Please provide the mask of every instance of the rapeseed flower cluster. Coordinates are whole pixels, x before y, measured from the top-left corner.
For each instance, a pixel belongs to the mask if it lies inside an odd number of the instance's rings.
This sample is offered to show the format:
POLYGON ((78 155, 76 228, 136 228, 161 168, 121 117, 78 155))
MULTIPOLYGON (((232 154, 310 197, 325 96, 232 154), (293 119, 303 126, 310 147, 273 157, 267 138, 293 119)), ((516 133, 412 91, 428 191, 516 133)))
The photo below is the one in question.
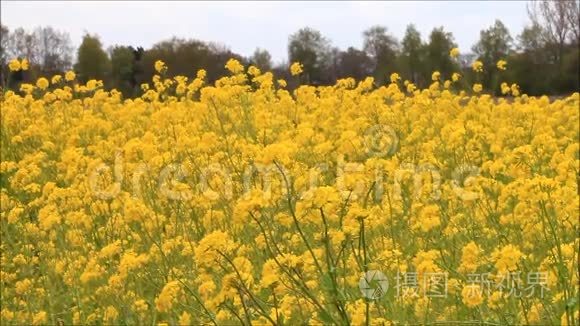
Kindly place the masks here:
POLYGON ((23 71, 27 71, 29 68, 29 61, 25 58, 20 60, 18 59, 14 59, 9 62, 8 67, 10 71, 14 72, 23 71))
MULTIPOLYGON (((230 74, 209 85, 203 69, 192 80, 182 76, 169 77, 170 68, 161 61, 154 63, 157 73, 140 98, 124 99, 117 90, 106 91, 99 80, 79 84, 73 71, 20 86, 20 92, 4 91, 1 100, 0 228, 2 324, 221 324, 327 324, 378 325, 466 320, 510 324, 575 324, 578 314, 578 237, 579 93, 558 100, 521 95, 517 85, 501 84, 504 99, 482 94, 482 85, 459 91, 449 86, 462 77, 433 72, 433 84, 423 90, 393 73, 387 85, 377 86, 371 77, 360 82, 348 77, 331 86, 302 85, 290 93, 283 80, 232 59, 225 65, 230 74), (496 284, 513 275, 545 275, 545 295, 514 295, 505 288, 473 281, 472 274, 485 274, 496 284), (361 295, 361 276, 373 270, 381 271, 391 282, 381 297, 370 299, 361 295), (422 281, 431 274, 445 275, 446 296, 430 297, 425 294, 442 283, 422 281), (397 275, 416 275, 416 285, 406 276, 406 288, 395 287, 397 275)), ((303 66, 296 62, 290 67, 292 75, 302 74, 303 66)), ((25 69, 21 61, 10 63, 10 70, 25 69)), ((483 63, 475 62, 472 69, 483 72, 483 63)))

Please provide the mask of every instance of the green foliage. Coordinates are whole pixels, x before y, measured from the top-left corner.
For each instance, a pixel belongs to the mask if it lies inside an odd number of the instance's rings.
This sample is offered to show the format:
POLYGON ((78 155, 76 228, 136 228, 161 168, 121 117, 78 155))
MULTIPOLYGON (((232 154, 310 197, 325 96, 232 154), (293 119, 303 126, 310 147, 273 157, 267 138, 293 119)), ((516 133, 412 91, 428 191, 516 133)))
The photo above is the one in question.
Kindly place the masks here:
POLYGON ((505 60, 511 52, 512 44, 513 40, 508 30, 502 22, 498 20, 496 20, 493 26, 480 32, 480 39, 473 47, 473 51, 481 62, 488 68, 484 70, 483 75, 482 84, 487 85, 494 85, 493 89, 497 88, 500 72, 494 68, 499 59, 505 60))
POLYGON ((391 73, 398 71, 397 63, 398 49, 399 45, 397 39, 388 33, 386 27, 382 26, 374 26, 363 32, 363 49, 373 60, 375 66, 373 74, 376 82, 383 83, 387 81, 391 73))
POLYGON ((408 25, 402 42, 401 63, 400 65, 402 74, 409 77, 412 82, 417 84, 421 82, 422 80, 421 76, 424 75, 425 69, 425 49, 421 39, 421 35, 414 25, 408 25))
POLYGON ((360 80, 372 74, 374 68, 374 64, 371 58, 363 51, 357 49, 353 47, 349 47, 347 51, 343 51, 339 52, 338 56, 337 71, 337 77, 342 78, 351 77, 360 80))
POLYGON ((254 53, 250 59, 251 64, 255 65, 257 67, 263 71, 268 71, 272 69, 272 62, 270 53, 266 50, 258 48, 257 48, 254 53))
POLYGON ((330 55, 329 41, 318 31, 308 27, 304 27, 289 37, 288 54, 290 62, 300 62, 304 68, 304 77, 306 83, 319 84, 319 83, 328 82, 323 76, 323 72, 328 66, 330 55))
POLYGON ((86 33, 82 42, 77 51, 77 62, 75 65, 75 70, 77 71, 79 80, 85 82, 92 79, 103 80, 109 75, 110 67, 110 61, 107 53, 103 50, 101 42, 98 36, 94 36, 86 33))
POLYGON ((458 69, 457 64, 452 59, 449 54, 451 49, 457 47, 457 45, 454 40, 452 33, 444 31, 443 27, 433 29, 429 37, 429 42, 426 47, 426 59, 427 73, 429 74, 434 71, 439 71, 444 76, 449 76, 458 69))
POLYGON ((115 46, 110 50, 111 64, 111 86, 121 91, 125 96, 129 96, 133 95, 135 85, 132 82, 135 70, 134 63, 135 57, 133 48, 124 46, 115 46))

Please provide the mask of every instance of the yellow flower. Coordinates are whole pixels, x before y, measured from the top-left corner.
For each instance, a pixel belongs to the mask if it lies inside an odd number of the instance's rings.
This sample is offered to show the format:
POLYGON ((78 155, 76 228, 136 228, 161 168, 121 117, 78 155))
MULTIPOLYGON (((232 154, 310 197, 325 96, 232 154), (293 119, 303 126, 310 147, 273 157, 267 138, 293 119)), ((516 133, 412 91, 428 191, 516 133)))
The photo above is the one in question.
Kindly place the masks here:
POLYGON ((283 79, 280 79, 276 82, 278 82, 279 87, 284 88, 287 86, 287 82, 283 79))
POLYGON ((199 79, 203 79, 205 78, 207 74, 206 70, 202 69, 201 69, 197 71, 196 77, 199 79))
MULTIPOLYGON (((494 85, 477 84, 474 91, 460 89, 460 71, 441 74, 421 88, 395 74, 386 76, 388 85, 376 85, 371 77, 359 82, 347 77, 330 86, 303 85, 290 91, 283 88, 287 84, 269 72, 251 77, 238 62, 230 61, 231 73, 206 86, 206 71, 198 70, 196 78, 181 76, 167 78, 157 72, 143 85, 144 95, 125 98, 96 79, 79 85, 73 76, 49 77, 18 85, 0 95, 2 142, 9 154, 0 164, 0 236, 14 239, 18 245, 0 244, 0 281, 14 286, 3 288, 0 324, 58 323, 60 319, 73 324, 197 324, 210 321, 196 312, 211 315, 217 324, 230 325, 249 318, 249 324, 285 323, 328 323, 360 325, 367 322, 367 306, 371 325, 388 324, 381 307, 360 297, 344 302, 346 317, 330 306, 337 299, 317 270, 332 262, 339 270, 334 275, 338 292, 357 290, 361 282, 360 261, 370 253, 369 270, 380 270, 390 279, 406 273, 402 281, 411 286, 399 293, 382 293, 394 311, 408 311, 396 323, 414 323, 432 315, 438 321, 478 314, 508 314, 516 321, 542 324, 551 316, 559 319, 567 299, 560 280, 578 281, 574 268, 578 252, 577 162, 579 145, 575 142, 580 117, 578 92, 557 101, 546 96, 500 99, 481 94, 494 85), (538 286, 524 305, 515 304, 507 290, 529 288, 533 280, 538 286), (445 287, 461 304, 430 297, 429 292, 444 294, 445 287), (52 297, 56 307, 35 298, 52 297), (541 289, 555 291, 541 300, 541 289), (329 318, 316 302, 331 309, 329 318), (74 289, 74 296, 63 294, 62 288, 74 289), (550 240, 538 246, 546 231, 550 240), (545 219, 559 226, 551 230, 545 219), (446 272, 454 274, 445 285, 446 272), (63 317, 59 307, 69 307, 63 317)), ((519 97, 519 86, 499 81, 497 89, 519 97)), ((247 72, 256 75, 258 70, 251 66, 247 72)), ((572 314, 561 321, 572 323, 572 314)))
POLYGON ((538 303, 531 306, 527 314, 526 319, 529 323, 534 324, 540 323, 542 314, 543 309, 543 305, 539 303, 538 303))
POLYGON ((158 60, 154 63, 154 67, 155 69, 158 73, 162 73, 166 71, 167 69, 167 67, 163 61, 159 60, 158 60))
POLYGON ((456 58, 458 57, 460 53, 459 49, 455 47, 450 50, 450 55, 452 58, 456 58))
POLYGON ((121 252, 121 244, 119 240, 116 241, 102 248, 99 254, 101 258, 111 258, 121 252))
POLYGON ((434 71, 436 72, 433 72, 431 77, 432 81, 438 81, 440 78, 440 72, 438 71, 434 71))
POLYGON ((33 316, 32 325, 42 325, 47 323, 48 319, 48 317, 46 311, 41 311, 39 312, 33 316))
POLYGON ((232 58, 228 60, 225 66, 225 68, 234 74, 238 74, 242 72, 243 72, 244 68, 242 64, 237 60, 232 58))
POLYGON ((458 270, 462 272, 475 272, 475 271, 479 265, 480 255, 480 249, 475 242, 471 241, 471 242, 464 246, 462 250, 462 254, 461 263, 458 270))
POLYGON ((488 306, 493 309, 500 309, 503 304, 504 296, 507 294, 501 291, 494 291, 488 298, 488 306))
POLYGON ((21 70, 26 71, 29 69, 29 63, 28 59, 24 58, 25 59, 22 59, 20 64, 21 66, 21 70))
POLYGON ((42 77, 37 80, 36 85, 39 89, 44 90, 46 90, 47 89, 49 85, 49 81, 46 78, 42 77))
POLYGON ((31 84, 24 83, 20 85, 20 91, 21 91, 27 94, 31 94, 35 87, 35 86, 31 84))
POLYGON ((290 73, 291 71, 292 76, 295 76, 302 73, 303 72, 303 68, 302 64, 298 62, 294 62, 291 66, 290 69, 290 73))
POLYGON ((507 83, 503 82, 500 87, 501 89, 501 93, 505 95, 509 93, 510 93, 511 89, 508 85, 507 83))
POLYGON ((504 71, 506 70, 507 62, 504 60, 499 60, 496 65, 498 70, 504 71))
POLYGON ((192 325, 191 316, 189 313, 185 312, 183 312, 180 317, 178 323, 179 325, 183 325, 187 326, 188 325, 192 325))
POLYGON ((20 71, 21 69, 21 64, 19 60, 18 59, 14 59, 9 62, 9 70, 15 72, 20 71))
POLYGON ((467 306, 471 308, 475 307, 484 302, 483 293, 481 286, 476 284, 469 284, 471 285, 466 285, 463 289, 461 294, 463 303, 467 306))
POLYGON ((391 83, 395 83, 400 80, 400 77, 398 73, 393 73, 390 75, 390 79, 391 83))
POLYGON ((495 266, 497 270, 501 273, 509 272, 515 270, 519 262, 523 255, 519 249, 516 246, 509 244, 500 249, 496 249, 491 256, 495 262, 495 266))
POLYGON ((516 83, 512 84, 511 89, 512 95, 517 97, 518 95, 519 97, 520 93, 519 87, 516 83))
POLYGON ((57 84, 62 80, 62 76, 60 75, 54 75, 51 80, 52 85, 53 84, 57 84))
POLYGON ((113 322, 118 318, 119 314, 115 307, 109 305, 105 310, 103 318, 105 322, 113 322))
POLYGON ((3 308, 0 312, 0 318, 3 320, 10 321, 15 318, 13 317, 15 316, 14 312, 13 312, 8 309, 3 307, 3 308))
POLYGON ((260 75, 261 73, 260 69, 254 66, 250 66, 248 69, 248 74, 255 77, 260 75))
POLYGON ((422 231, 427 232, 440 225, 441 224, 440 219, 440 211, 438 206, 434 205, 429 205, 421 209, 420 213, 416 222, 413 227, 422 231))
POLYGON ((20 295, 23 295, 30 291, 32 287, 32 282, 28 279, 24 279, 24 280, 16 282, 15 287, 15 292, 20 295))
POLYGON ((98 86, 99 88, 99 84, 96 80, 92 79, 88 81, 87 80, 86 86, 89 91, 95 90, 98 86))
POLYGON ((178 295, 181 289, 180 283, 177 281, 171 281, 166 284, 159 295, 155 300, 156 309, 160 312, 168 312, 172 307, 174 301, 178 295))
POLYGON ((65 80, 68 81, 72 81, 76 78, 76 74, 72 71, 67 71, 65 74, 65 80))
POLYGON ((473 85, 473 91, 476 93, 480 93, 483 89, 483 88, 482 84, 477 83, 473 85))
POLYGON ((478 72, 482 72, 483 70, 483 63, 481 61, 477 60, 476 61, 472 63, 472 67, 473 71, 478 72))
POLYGON ((140 313, 145 312, 148 310, 148 305, 146 301, 142 299, 138 299, 140 300, 136 300, 133 304, 133 308, 136 312, 140 313))

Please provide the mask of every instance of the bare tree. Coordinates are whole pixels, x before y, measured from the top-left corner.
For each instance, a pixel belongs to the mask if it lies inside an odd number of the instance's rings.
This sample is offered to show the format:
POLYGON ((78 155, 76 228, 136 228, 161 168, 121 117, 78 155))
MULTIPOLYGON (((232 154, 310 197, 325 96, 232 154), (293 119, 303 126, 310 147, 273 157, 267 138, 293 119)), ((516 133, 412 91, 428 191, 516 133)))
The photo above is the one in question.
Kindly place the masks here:
POLYGON ((7 83, 8 69, 6 68, 9 59, 7 51, 8 49, 8 43, 10 31, 6 26, 0 24, 0 87, 4 88, 7 83))
POLYGON ((38 64, 38 59, 37 55, 38 41, 36 37, 33 33, 29 33, 22 28, 17 28, 11 33, 9 35, 7 43, 7 53, 10 58, 27 58, 30 62, 34 64, 38 64))
POLYGON ((563 53, 565 44, 569 35, 574 35, 577 43, 579 30, 578 14, 579 12, 578 6, 580 2, 575 0, 569 1, 560 1, 542 0, 540 1, 530 1, 527 7, 529 16, 534 25, 541 26, 546 43, 556 45, 556 61, 560 63, 563 53))
POLYGON ((568 20, 571 32, 571 36, 573 37, 572 42, 577 44, 580 43, 580 1, 576 0, 577 1, 569 1, 566 7, 567 18, 568 20))
POLYGON ((34 32, 34 37, 37 42, 35 57, 38 59, 38 63, 44 73, 52 74, 62 72, 68 70, 72 65, 72 53, 73 49, 69 34, 65 32, 61 32, 56 30, 51 27, 38 27, 34 32))

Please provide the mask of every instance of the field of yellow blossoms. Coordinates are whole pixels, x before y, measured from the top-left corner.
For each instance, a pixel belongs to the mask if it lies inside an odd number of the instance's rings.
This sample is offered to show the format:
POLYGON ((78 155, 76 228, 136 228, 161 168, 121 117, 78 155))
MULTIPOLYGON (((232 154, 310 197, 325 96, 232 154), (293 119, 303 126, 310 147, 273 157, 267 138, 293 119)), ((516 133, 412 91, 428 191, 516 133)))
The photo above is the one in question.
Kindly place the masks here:
MULTIPOLYGON (((1 94, 1 214, 1 324, 260 325, 278 324, 399 325, 421 324, 518 325, 578 325, 579 295, 579 93, 555 100, 521 94, 517 85, 501 84, 502 98, 485 95, 480 84, 463 87, 460 73, 447 76, 434 72, 432 86, 422 90, 393 73, 389 85, 377 86, 370 77, 360 82, 345 78, 333 86, 302 86, 288 92, 285 80, 274 80, 273 75, 230 59, 226 67, 230 74, 209 86, 202 69, 195 78, 169 77, 169 67, 159 60, 153 82, 142 85, 144 96, 123 100, 119 91, 105 91, 100 80, 79 85, 73 72, 27 84, 1 94)), ((476 62, 474 70, 505 69, 505 62, 486 68, 476 62)), ((292 64, 293 78, 300 78, 301 64, 292 64)))

